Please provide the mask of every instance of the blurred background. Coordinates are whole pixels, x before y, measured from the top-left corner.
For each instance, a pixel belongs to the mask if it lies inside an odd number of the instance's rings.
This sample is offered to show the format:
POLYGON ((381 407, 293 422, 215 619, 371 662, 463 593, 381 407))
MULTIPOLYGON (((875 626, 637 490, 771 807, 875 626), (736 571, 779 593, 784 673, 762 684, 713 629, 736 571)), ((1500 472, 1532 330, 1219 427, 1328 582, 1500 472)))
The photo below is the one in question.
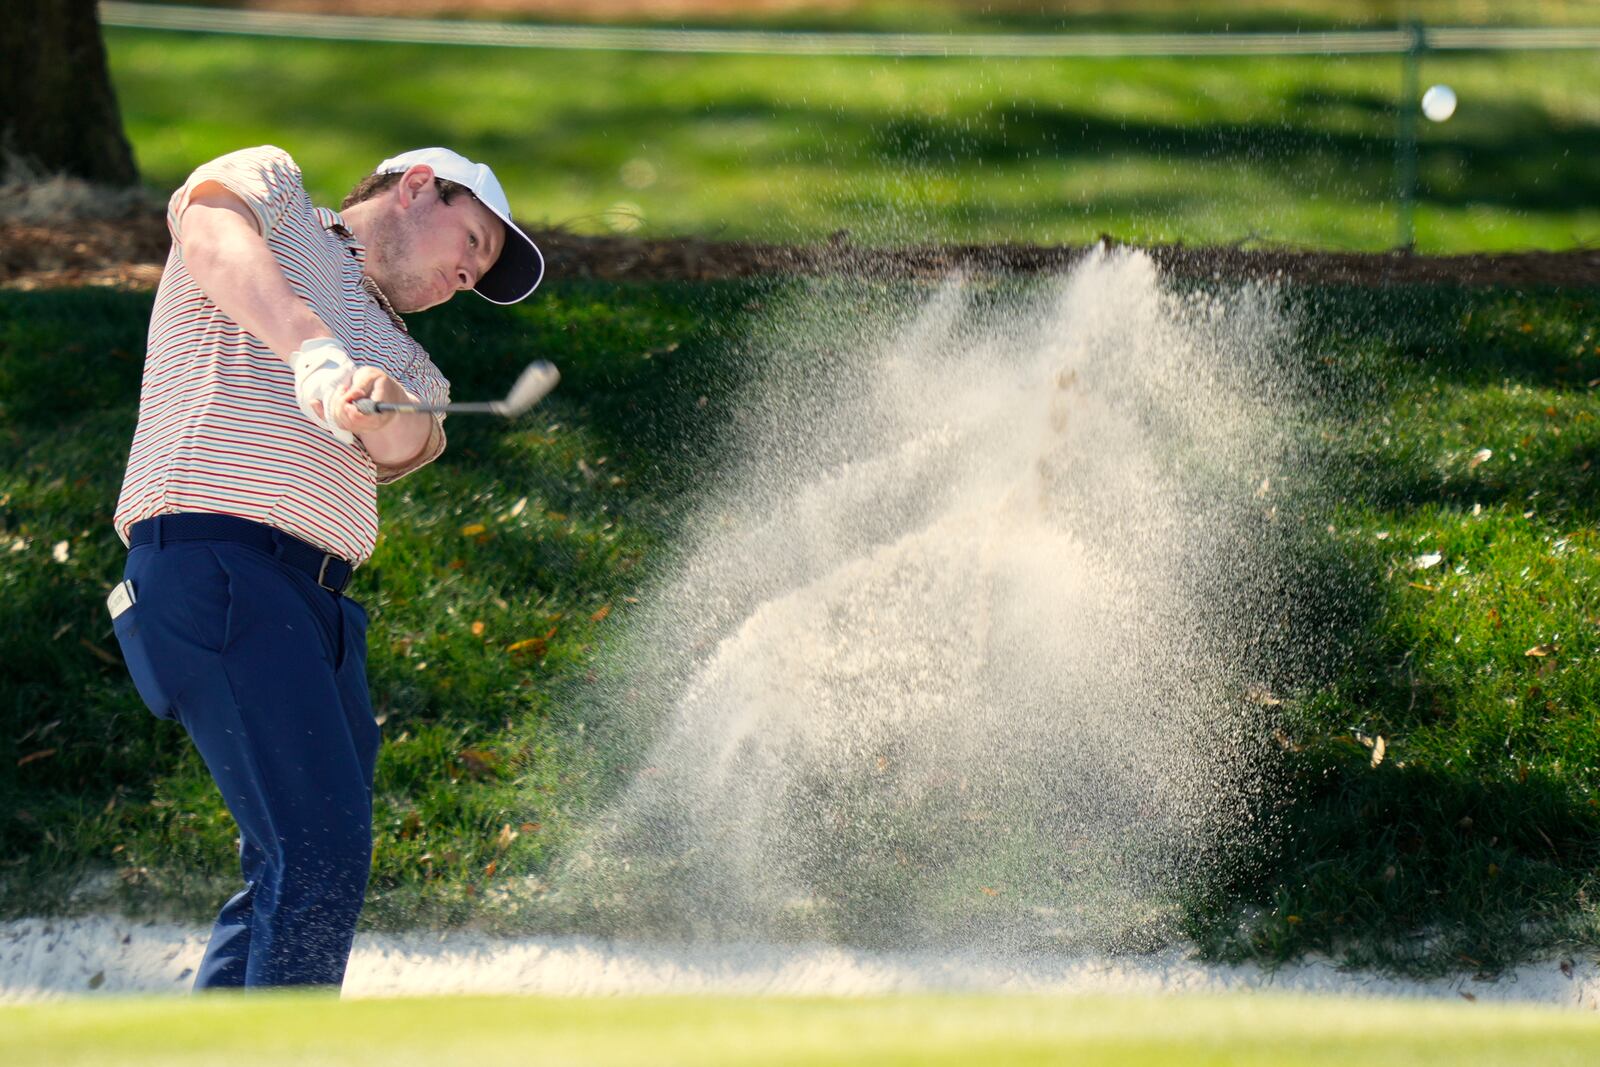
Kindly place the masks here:
MULTIPOLYGON (((198 8, 101 5, 110 72, 143 184, 168 191, 198 162, 237 147, 271 141, 294 153, 319 201, 333 204, 376 161, 403 147, 443 142, 492 163, 529 221, 581 233, 815 241, 845 229, 856 243, 996 242, 1084 243, 1106 233, 1124 241, 1379 250, 1409 242, 1423 253, 1574 248, 1600 243, 1600 7, 1594 0, 1232 0, 746 0, 261 0, 206 5, 233 9, 214 23, 272 12, 274 32, 376 39, 394 31, 319 21, 316 16, 403 16, 613 30, 537 48, 507 30, 508 46, 247 36, 146 28, 151 10, 194 14, 198 8), (1539 34, 1486 36, 1406 57, 1408 27, 1541 30, 1539 34), (1447 84, 1460 102, 1446 122, 1427 121, 1418 111, 1422 89, 1447 84), (1022 56, 973 52, 1088 48, 1106 54, 1022 56), (1237 51, 1246 46, 1263 54, 1114 54, 1120 51, 1237 51), (1289 34, 1242 45, 1211 34, 1289 34), (1402 217, 1402 190, 1415 188, 1414 227, 1402 217), (1097 43, 1057 35, 1119 34, 1097 43), (940 45, 951 55, 898 55, 940 45), (1414 183, 1405 144, 1415 137, 1414 183), (621 27, 665 32, 620 37, 621 27)), ((449 29, 406 31, 445 40, 449 29)))

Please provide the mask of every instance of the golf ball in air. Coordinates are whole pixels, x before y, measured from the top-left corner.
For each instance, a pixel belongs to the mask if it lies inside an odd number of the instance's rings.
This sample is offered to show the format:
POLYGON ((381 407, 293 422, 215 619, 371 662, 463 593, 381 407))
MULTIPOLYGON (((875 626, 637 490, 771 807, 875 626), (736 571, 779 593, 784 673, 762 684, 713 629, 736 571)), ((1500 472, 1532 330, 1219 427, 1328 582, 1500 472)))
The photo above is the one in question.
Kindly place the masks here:
POLYGON ((1449 87, 1442 84, 1435 84, 1424 93, 1421 103, 1422 111, 1427 118, 1435 122, 1443 122, 1451 118, 1456 108, 1457 102, 1456 93, 1449 87))

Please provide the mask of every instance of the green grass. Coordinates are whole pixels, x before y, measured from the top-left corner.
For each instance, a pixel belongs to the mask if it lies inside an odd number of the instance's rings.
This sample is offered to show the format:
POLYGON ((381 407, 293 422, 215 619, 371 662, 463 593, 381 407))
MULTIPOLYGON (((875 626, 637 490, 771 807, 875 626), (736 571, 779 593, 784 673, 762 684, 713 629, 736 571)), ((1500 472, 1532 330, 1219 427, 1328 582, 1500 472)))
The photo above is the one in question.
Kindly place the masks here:
POLYGON ((1283 727, 1286 835, 1272 838, 1257 882, 1234 891, 1271 907, 1242 926, 1225 906, 1216 916, 1214 950, 1283 959, 1311 949, 1341 953, 1351 962, 1414 969, 1463 968, 1495 972, 1535 945, 1594 944, 1600 851, 1600 732, 1594 664, 1600 650, 1600 545, 1593 532, 1600 515, 1600 472, 1592 465, 1600 445, 1598 297, 1439 290, 1370 294, 1360 323, 1324 317, 1319 348, 1338 376, 1367 383, 1377 398, 1328 423, 1314 517, 1360 576, 1349 588, 1365 605, 1366 626, 1354 637, 1342 676, 1290 706, 1283 727), (1373 745, 1382 736, 1386 753, 1375 764, 1373 745))
MULTIPOLYGON (((1185 901, 1187 930, 1212 957, 1277 960, 1313 950, 1400 970, 1500 969, 1538 952, 1600 946, 1600 730, 1595 662, 1600 655, 1600 395, 1600 292, 1289 290, 1300 319, 1300 351, 1329 391, 1306 433, 1307 490, 1281 506, 1305 533, 1306 574, 1339 576, 1338 671, 1289 692, 1263 759, 1272 770, 1255 847, 1229 859, 1230 877, 1185 901)), ((513 427, 457 418, 442 461, 383 492, 385 537, 354 591, 373 610, 371 680, 386 739, 380 761, 369 927, 470 923, 509 929, 583 929, 584 901, 517 916, 506 887, 536 885, 630 772, 617 709, 605 706, 602 649, 619 654, 628 619, 702 487, 715 484, 736 391, 749 364, 739 354, 767 305, 795 282, 630 286, 554 282, 516 310, 463 301, 416 320, 419 334, 465 396, 495 396, 534 353, 560 361, 564 385, 533 417, 513 427)), ((101 603, 123 556, 108 523, 133 422, 148 295, 88 291, 0 295, 0 593, 8 609, 0 653, 0 915, 115 907, 207 918, 234 879, 233 829, 209 779, 177 729, 144 712, 120 664, 101 603)))
MULTIPOLYGON (((271 141, 293 152, 320 201, 333 203, 378 161, 403 148, 442 142, 494 163, 517 209, 532 221, 584 231, 817 240, 843 227, 860 243, 1017 240, 1053 243, 1086 242, 1104 233, 1139 242, 1273 242, 1350 249, 1383 249, 1396 244, 1393 145, 1400 62, 1395 57, 1037 60, 799 58, 588 53, 295 41, 106 30, 112 74, 146 184, 165 194, 200 162, 234 148, 271 141)), ((1584 246, 1600 242, 1600 165, 1590 147, 1600 138, 1600 93, 1591 52, 1428 57, 1422 77, 1455 86, 1462 106, 1449 124, 1422 123, 1417 247, 1435 252, 1584 246)))
POLYGON ((1481 1005, 1308 999, 1262 996, 1162 998, 922 997, 847 1000, 726 998, 450 999, 341 1002, 303 996, 101 1001, 0 1008, 0 1050, 14 1067, 227 1063, 243 1067, 292 1061, 311 1067, 339 1064, 558 1063, 582 1067, 645 1063, 663 1065, 951 1064, 1176 1065, 1291 1067, 1332 1064, 1568 1067, 1591 1063, 1600 1045, 1600 1021, 1583 1013, 1481 1005))
MULTIPOLYGON (((462 919, 498 870, 540 869, 565 840, 601 782, 614 777, 580 712, 596 645, 632 611, 631 598, 684 502, 686 485, 713 469, 704 444, 721 416, 730 374, 715 367, 716 332, 736 327, 750 289, 706 292, 686 307, 671 289, 617 290, 564 286, 508 314, 466 304, 417 322, 418 334, 440 357, 460 396, 498 396, 534 352, 556 355, 565 374, 561 391, 513 431, 484 420, 454 419, 445 460, 383 492, 385 534, 356 591, 375 620, 369 672, 386 739, 377 775, 377 844, 372 917, 383 923, 462 919), (690 337, 703 364, 670 352, 690 337)), ((128 908, 156 903, 201 916, 229 875, 234 828, 197 756, 175 729, 148 716, 127 684, 101 603, 124 554, 108 524, 134 422, 148 295, 89 293, 0 294, 0 412, 5 458, 0 475, 0 584, 8 610, 0 657, 8 665, 0 689, 0 910, 60 907, 89 859, 119 876, 110 891, 128 908), (56 563, 52 548, 64 541, 68 558, 56 563)))

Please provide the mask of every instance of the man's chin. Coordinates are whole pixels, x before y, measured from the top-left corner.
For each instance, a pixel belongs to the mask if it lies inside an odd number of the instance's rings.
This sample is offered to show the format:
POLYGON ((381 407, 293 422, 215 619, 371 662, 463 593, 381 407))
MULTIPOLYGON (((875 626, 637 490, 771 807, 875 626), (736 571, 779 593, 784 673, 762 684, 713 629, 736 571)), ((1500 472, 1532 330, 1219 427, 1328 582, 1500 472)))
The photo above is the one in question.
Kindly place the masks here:
POLYGON ((424 311, 447 302, 450 298, 449 294, 441 299, 431 296, 402 296, 391 300, 397 312, 404 314, 424 311))

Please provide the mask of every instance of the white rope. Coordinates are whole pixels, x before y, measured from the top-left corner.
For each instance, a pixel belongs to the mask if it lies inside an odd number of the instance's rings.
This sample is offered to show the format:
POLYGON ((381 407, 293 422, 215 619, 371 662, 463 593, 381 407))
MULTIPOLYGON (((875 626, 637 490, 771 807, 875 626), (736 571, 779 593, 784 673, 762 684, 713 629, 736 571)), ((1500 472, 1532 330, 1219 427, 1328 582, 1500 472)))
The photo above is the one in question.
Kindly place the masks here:
MULTIPOLYGON (((1404 53, 1413 46, 1413 34, 1406 30, 1291 33, 1155 34, 1147 33, 985 34, 794 32, 751 30, 691 30, 565 25, 544 25, 303 14, 106 1, 100 4, 101 23, 112 27, 367 42, 412 43, 572 50, 821 56, 1039 58, 1159 56, 1335 55, 1404 53)), ((1427 50, 1543 50, 1600 48, 1600 29, 1502 29, 1446 28, 1423 31, 1427 50)))

